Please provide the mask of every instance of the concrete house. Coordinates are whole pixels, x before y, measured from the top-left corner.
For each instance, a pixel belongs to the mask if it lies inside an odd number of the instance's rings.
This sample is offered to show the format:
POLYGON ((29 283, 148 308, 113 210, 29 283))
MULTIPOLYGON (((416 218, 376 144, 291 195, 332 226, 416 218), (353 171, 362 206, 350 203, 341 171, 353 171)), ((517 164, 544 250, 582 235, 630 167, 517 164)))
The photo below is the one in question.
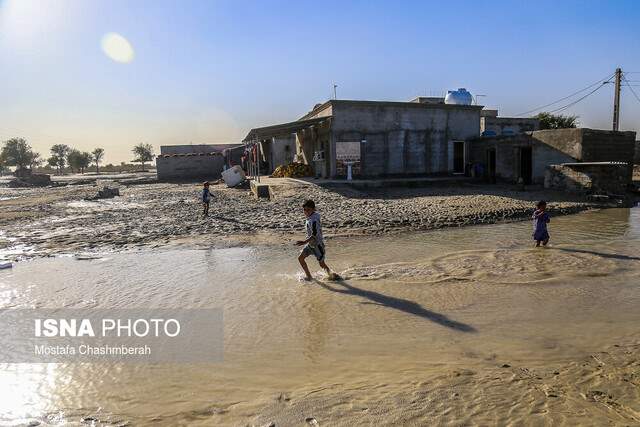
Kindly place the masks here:
POLYGON ((240 144, 203 144, 197 145, 187 144, 179 145, 161 146, 161 154, 156 157, 156 163, 158 180, 204 179, 215 178, 219 178, 222 171, 224 163, 223 150, 238 146, 240 144))
POLYGON ((485 109, 481 111, 480 128, 481 136, 491 136, 514 135, 526 132, 539 130, 539 120, 535 118, 509 117, 502 117, 498 116, 498 110, 491 110, 485 109))
POLYGON ((346 171, 343 160, 349 158, 357 163, 356 174, 361 177, 381 177, 412 176, 436 174, 464 173, 470 154, 469 138, 479 137, 481 106, 452 104, 446 104, 435 98, 421 97, 409 102, 366 101, 352 100, 330 100, 318 106, 295 122, 253 129, 246 135, 245 143, 261 143, 261 150, 265 153, 270 152, 266 145, 273 144, 273 138, 295 137, 295 145, 297 157, 312 166, 317 176, 326 178, 345 177, 346 171))
POLYGON ((632 163, 634 155, 635 132, 621 132, 581 128, 574 129, 541 130, 510 136, 483 137, 475 139, 471 142, 471 162, 482 165, 483 174, 487 177, 510 182, 517 182, 520 177, 525 184, 544 184, 545 174, 550 165, 556 165, 582 163, 598 163, 613 162, 632 163))

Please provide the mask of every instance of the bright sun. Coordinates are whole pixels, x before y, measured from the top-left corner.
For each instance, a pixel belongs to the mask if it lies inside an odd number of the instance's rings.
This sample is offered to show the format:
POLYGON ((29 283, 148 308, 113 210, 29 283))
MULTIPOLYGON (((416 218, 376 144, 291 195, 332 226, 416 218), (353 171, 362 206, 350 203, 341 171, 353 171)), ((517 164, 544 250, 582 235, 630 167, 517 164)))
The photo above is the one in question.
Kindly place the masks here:
POLYGON ((116 33, 108 33, 103 36, 101 43, 102 49, 107 56, 114 61, 122 63, 130 63, 134 58, 135 54, 132 46, 126 38, 116 33))

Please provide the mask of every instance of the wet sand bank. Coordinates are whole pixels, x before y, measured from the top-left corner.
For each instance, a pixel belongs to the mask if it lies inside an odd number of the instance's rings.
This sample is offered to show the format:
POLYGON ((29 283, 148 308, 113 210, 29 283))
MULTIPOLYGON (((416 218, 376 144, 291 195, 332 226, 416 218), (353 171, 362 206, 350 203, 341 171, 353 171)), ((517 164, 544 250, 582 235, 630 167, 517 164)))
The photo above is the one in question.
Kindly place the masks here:
POLYGON ((95 194, 97 187, 90 185, 37 189, 0 189, 0 245, 8 258, 29 257, 104 250, 118 250, 149 246, 158 247, 182 242, 212 244, 222 247, 244 244, 272 243, 289 239, 302 231, 303 218, 300 207, 302 201, 308 198, 314 199, 322 216, 325 236, 386 234, 411 230, 424 230, 525 219, 529 218, 537 199, 549 200, 551 215, 563 215, 597 207, 576 196, 545 191, 515 191, 509 187, 474 185, 436 186, 414 189, 398 188, 362 191, 347 188, 330 190, 311 185, 294 185, 276 189, 275 200, 257 200, 247 190, 231 189, 218 185, 212 187, 214 196, 209 218, 202 218, 198 200, 200 188, 194 184, 143 184, 132 186, 120 186, 122 197, 88 202, 84 198, 95 194))

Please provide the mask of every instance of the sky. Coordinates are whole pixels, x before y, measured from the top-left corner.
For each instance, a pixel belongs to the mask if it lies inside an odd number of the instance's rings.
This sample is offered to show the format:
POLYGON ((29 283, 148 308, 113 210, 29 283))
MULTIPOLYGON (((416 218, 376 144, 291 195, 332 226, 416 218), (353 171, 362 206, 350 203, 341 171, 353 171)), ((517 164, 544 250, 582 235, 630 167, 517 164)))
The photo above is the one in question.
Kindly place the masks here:
MULTIPOLYGON (((62 143, 87 151, 103 146, 106 164, 132 160, 131 147, 140 142, 151 143, 158 153, 160 144, 239 142, 250 128, 295 120, 319 103, 333 97, 333 84, 337 84, 338 99, 408 100, 420 95, 439 95, 462 86, 478 97, 480 104, 499 109, 501 115, 515 115, 554 101, 611 75, 620 66, 636 93, 640 96, 640 1, 482 1, 408 1, 345 0, 341 1, 143 0, 0 0, 0 142, 12 137, 23 137, 46 158, 52 144, 62 143)), ((579 115, 580 126, 611 129, 614 85, 608 84, 591 96, 562 113, 579 115)), ((621 130, 640 130, 640 102, 627 86, 622 89, 621 130)))

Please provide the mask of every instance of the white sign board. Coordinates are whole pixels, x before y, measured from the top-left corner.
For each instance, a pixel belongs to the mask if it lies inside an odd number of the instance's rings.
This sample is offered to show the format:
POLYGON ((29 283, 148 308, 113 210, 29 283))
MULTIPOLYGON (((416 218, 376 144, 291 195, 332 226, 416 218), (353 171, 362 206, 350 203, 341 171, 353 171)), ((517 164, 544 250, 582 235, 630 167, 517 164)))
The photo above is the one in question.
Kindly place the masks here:
POLYGON ((356 162, 360 161, 361 157, 361 150, 360 152, 361 141, 337 141, 336 144, 336 159, 345 162, 356 162))

